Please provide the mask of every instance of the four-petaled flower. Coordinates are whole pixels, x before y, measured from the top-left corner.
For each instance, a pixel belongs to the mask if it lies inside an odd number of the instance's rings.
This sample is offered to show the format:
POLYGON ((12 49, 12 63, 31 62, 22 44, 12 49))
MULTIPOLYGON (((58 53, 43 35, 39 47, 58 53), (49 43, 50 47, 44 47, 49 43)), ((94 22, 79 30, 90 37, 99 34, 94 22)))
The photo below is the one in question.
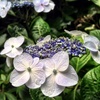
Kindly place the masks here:
POLYGON ((89 35, 85 37, 84 40, 84 47, 85 47, 90 50, 92 57, 94 60, 96 62, 100 64, 100 50, 99 52, 100 48, 100 41, 94 36, 89 35))
POLYGON ((37 57, 33 59, 29 54, 25 53, 24 53, 20 55, 15 58, 14 59, 14 68, 15 68, 12 72, 11 74, 10 81, 12 84, 12 85, 16 87, 26 84, 26 86, 32 89, 39 88, 41 85, 42 84, 45 82, 45 76, 43 68, 43 64, 39 62, 39 58, 37 57))
POLYGON ((19 36, 17 37, 12 37, 7 40, 4 45, 4 49, 2 50, 0 54, 3 55, 4 54, 9 57, 11 58, 15 58, 16 56, 21 54, 23 51, 23 50, 20 46, 22 45, 24 41, 24 37, 23 36, 19 36))
POLYGON ((11 6, 11 2, 4 1, 0 1, 0 17, 4 18, 6 16, 8 11, 10 10, 11 6))
POLYGON ((78 80, 78 77, 76 72, 72 66, 70 65, 69 64, 69 57, 67 53, 68 52, 61 51, 57 53, 51 58, 48 58, 44 60, 44 68, 46 76, 46 80, 44 84, 41 87, 42 93, 47 96, 52 97, 59 95, 64 89, 66 87, 72 86, 76 84, 77 84, 78 80))
POLYGON ((53 1, 49 0, 33 0, 34 8, 36 11, 37 12, 49 12, 49 11, 54 9, 55 5, 53 1))

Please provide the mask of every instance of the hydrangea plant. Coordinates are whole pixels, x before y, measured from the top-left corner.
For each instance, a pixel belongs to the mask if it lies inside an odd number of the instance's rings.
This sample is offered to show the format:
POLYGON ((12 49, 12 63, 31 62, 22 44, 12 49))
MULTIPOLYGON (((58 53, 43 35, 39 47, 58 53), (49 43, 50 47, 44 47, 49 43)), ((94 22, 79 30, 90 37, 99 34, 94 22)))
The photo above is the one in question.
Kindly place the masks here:
POLYGON ((99 86, 100 80, 100 29, 99 16, 100 12, 99 5, 100 7, 99 0, 95 2, 95 0, 88 1, 84 0, 83 1, 77 0, 0 0, 0 100, 82 100, 100 100, 100 84, 99 86), (82 6, 86 5, 85 8, 82 6))

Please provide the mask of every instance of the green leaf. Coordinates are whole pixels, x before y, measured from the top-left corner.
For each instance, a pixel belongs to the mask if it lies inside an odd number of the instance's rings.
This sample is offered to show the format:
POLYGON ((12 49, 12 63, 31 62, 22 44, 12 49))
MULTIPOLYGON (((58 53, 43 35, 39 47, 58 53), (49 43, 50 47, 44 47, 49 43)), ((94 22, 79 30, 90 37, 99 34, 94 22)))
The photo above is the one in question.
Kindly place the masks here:
POLYGON ((90 31, 90 35, 92 35, 96 37, 100 40, 100 30, 99 29, 95 29, 95 30, 90 31))
POLYGON ((94 68, 88 72, 86 74, 83 78, 81 84, 81 89, 80 92, 81 90, 81 95, 83 99, 84 100, 100 100, 100 66, 99 66, 95 68, 94 68))
POLYGON ((0 100, 6 100, 5 94, 2 92, 0 92, 0 100))
POLYGON ((30 95, 32 99, 33 100, 44 100, 45 97, 43 95, 39 89, 30 89, 30 91, 29 89, 30 95))
POLYGON ((77 72, 79 72, 81 68, 82 68, 86 65, 84 64, 88 64, 86 63, 90 60, 91 56, 89 52, 88 54, 86 54, 81 57, 74 57, 70 60, 70 64, 74 67, 77 72))
POLYGON ((7 29, 8 33, 12 36, 16 36, 17 34, 17 36, 22 35, 28 37, 27 30, 21 25, 17 25, 19 24, 16 23, 8 25, 7 29))
POLYGON ((91 0, 92 2, 98 6, 100 6, 100 0, 91 0))
POLYGON ((0 47, 6 40, 7 35, 5 34, 4 34, 0 36, 0 47))
POLYGON ((5 93, 7 100, 17 100, 17 99, 13 94, 6 92, 5 93))
POLYGON ((1 74, 1 80, 6 81, 6 76, 3 74, 1 74))
POLYGON ((39 38, 45 34, 50 32, 50 28, 47 22, 46 22, 40 17, 38 18, 37 19, 33 25, 31 27, 32 35, 35 40, 39 39, 39 38))

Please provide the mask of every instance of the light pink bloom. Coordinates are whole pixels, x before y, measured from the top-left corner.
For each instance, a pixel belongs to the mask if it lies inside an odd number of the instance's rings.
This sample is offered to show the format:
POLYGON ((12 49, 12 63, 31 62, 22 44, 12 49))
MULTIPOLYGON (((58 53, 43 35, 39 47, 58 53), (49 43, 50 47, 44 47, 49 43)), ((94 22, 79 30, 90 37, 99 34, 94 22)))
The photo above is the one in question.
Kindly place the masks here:
POLYGON ((57 53, 51 58, 49 58, 44 61, 45 65, 44 63, 44 68, 46 75, 46 79, 45 83, 41 86, 41 90, 43 94, 50 97, 54 97, 58 95, 63 91, 65 87, 69 87, 74 85, 77 84, 78 80, 78 77, 76 72, 72 66, 70 65, 69 64, 69 57, 67 52, 61 51, 57 53))
POLYGON ((33 0, 34 8, 36 11, 37 12, 49 12, 54 9, 55 5, 53 1, 49 0, 33 0))
POLYGON ((21 54, 23 51, 23 50, 20 46, 22 45, 24 41, 24 37, 23 36, 19 36, 17 37, 12 37, 7 40, 4 45, 4 49, 2 50, 0 54, 2 55, 6 54, 5 55, 11 58, 15 58, 16 56, 21 54))
POLYGON ((39 62, 39 58, 37 58, 37 57, 33 59, 29 54, 25 53, 22 53, 24 54, 18 56, 15 58, 14 59, 14 68, 15 68, 12 72, 10 78, 10 82, 11 82, 13 86, 17 87, 25 84, 26 86, 32 89, 39 88, 45 81, 45 74, 43 68, 43 64, 39 62))

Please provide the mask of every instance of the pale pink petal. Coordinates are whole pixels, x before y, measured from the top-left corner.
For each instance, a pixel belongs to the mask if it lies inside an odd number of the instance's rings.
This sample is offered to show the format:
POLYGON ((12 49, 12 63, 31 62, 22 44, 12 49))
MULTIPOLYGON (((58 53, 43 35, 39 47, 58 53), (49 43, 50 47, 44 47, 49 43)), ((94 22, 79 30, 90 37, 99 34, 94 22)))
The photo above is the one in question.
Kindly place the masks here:
POLYGON ((36 45, 40 46, 41 47, 43 45, 45 45, 43 44, 51 40, 51 36, 49 35, 47 35, 43 40, 39 41, 38 40, 36 45))
POLYGON ((8 57, 6 59, 6 63, 8 67, 11 67, 13 62, 13 59, 8 57))
POLYGON ((91 51, 97 52, 98 50, 99 49, 95 46, 97 45, 95 44, 91 41, 87 42, 84 43, 84 47, 85 47, 91 51))
POLYGON ((14 58, 18 55, 22 54, 23 50, 20 46, 18 49, 14 48, 12 48, 12 50, 8 53, 6 55, 11 58, 14 58))
POLYGON ((18 71, 23 71, 28 69, 32 63, 32 58, 29 54, 25 53, 20 54, 22 55, 17 56, 14 60, 14 68, 18 71))
POLYGON ((49 59, 49 58, 45 60, 44 63, 44 70, 47 78, 49 76, 53 73, 53 69, 54 70, 56 65, 55 64, 52 59, 49 59))
POLYGON ((45 6, 43 13, 44 12, 50 12, 50 10, 53 10, 55 6, 55 5, 51 0, 48 6, 45 6))
POLYGON ((10 52, 12 48, 9 46, 5 48, 0 52, 1 56, 2 55, 6 54, 10 52))
POLYGON ((33 60, 32 64, 29 66, 32 67, 37 66, 35 65, 39 63, 39 58, 37 57, 36 56, 33 60))
POLYGON ((92 52, 91 50, 91 53, 93 60, 99 64, 100 64, 100 51, 96 52, 92 52))
POLYGON ((89 35, 84 38, 84 44, 85 42, 89 42, 89 41, 94 43, 94 44, 98 46, 100 43, 100 42, 95 36, 91 36, 89 35))
POLYGON ((13 70, 10 77, 10 81, 13 86, 17 87, 23 85, 29 80, 30 76, 28 71, 23 72, 19 72, 15 70, 13 70))
POLYGON ((34 7, 35 6, 40 6, 41 4, 41 0, 33 0, 34 7))
POLYGON ((7 11, 5 10, 0 10, 0 14, 1 18, 2 18, 6 17, 7 13, 7 11))
POLYGON ((65 87, 57 85, 55 81, 55 76, 52 75, 48 77, 43 85, 41 86, 41 90, 44 95, 49 97, 53 97, 57 96, 63 91, 65 87))
POLYGON ((35 68, 31 70, 32 72, 30 74, 31 78, 30 79, 26 84, 26 86, 32 89, 35 89, 40 87, 45 81, 45 75, 44 70, 40 69, 35 69, 35 68))
POLYGON ((9 46, 15 46, 15 45, 17 41, 18 40, 14 37, 9 38, 5 43, 4 46, 5 48, 9 46))
POLYGON ((76 85, 78 82, 78 76, 76 72, 72 66, 70 64, 68 68, 66 71, 65 71, 61 73, 57 73, 56 78, 55 80, 58 85, 65 86, 69 87, 70 86, 76 85))
POLYGON ((15 39, 17 39, 15 46, 15 47, 19 47, 23 44, 24 40, 24 37, 23 36, 19 36, 15 39))
POLYGON ((52 57, 52 58, 55 64, 55 68, 59 70, 60 71, 64 71, 68 68, 69 62, 69 57, 67 52, 61 51, 57 53, 52 57))
POLYGON ((39 13, 43 11, 44 9, 44 7, 40 5, 41 6, 34 6, 35 11, 39 13))
POLYGON ((44 5, 49 5, 50 0, 41 0, 41 3, 44 5))
POLYGON ((7 2, 7 6, 6 7, 7 11, 10 9, 12 4, 10 3, 12 2, 7 2))

